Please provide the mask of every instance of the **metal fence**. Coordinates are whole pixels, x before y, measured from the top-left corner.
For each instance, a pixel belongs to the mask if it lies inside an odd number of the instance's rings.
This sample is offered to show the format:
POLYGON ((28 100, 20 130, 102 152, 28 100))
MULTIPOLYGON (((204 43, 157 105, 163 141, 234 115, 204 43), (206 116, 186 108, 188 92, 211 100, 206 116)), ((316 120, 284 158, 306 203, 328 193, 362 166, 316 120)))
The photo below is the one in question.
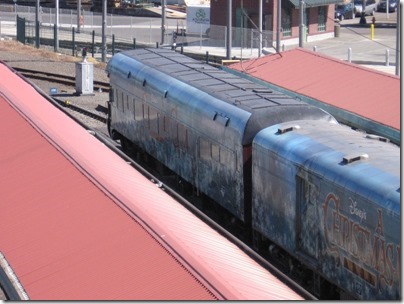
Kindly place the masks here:
MULTIPOLYGON (((162 32, 161 18, 139 17, 107 14, 105 31, 107 46, 107 56, 124 49, 137 47, 174 46, 178 47, 183 46, 199 48, 208 47, 226 48, 226 40, 227 28, 223 26, 216 26, 212 25, 207 29, 203 27, 193 29, 193 32, 188 32, 185 19, 166 19, 165 28, 162 32)), ((40 7, 39 18, 39 46, 44 47, 54 47, 57 51, 65 53, 73 53, 85 47, 97 57, 102 53, 102 14, 90 11, 82 11, 82 25, 78 28, 77 22, 78 18, 76 10, 64 9, 59 9, 59 23, 57 28, 55 27, 56 17, 56 8, 40 7)), ((0 5, 0 35, 2 34, 1 27, 6 25, 15 26, 17 15, 20 21, 25 19, 25 43, 35 44, 36 39, 35 30, 35 7, 12 5, 0 5)), ((254 29, 232 28, 232 49, 237 49, 247 55, 252 53, 254 49, 258 48, 259 40, 259 31, 254 29)), ((273 47, 273 33, 265 30, 262 34, 263 47, 273 47)), ((20 27, 24 25, 19 23, 20 27)))

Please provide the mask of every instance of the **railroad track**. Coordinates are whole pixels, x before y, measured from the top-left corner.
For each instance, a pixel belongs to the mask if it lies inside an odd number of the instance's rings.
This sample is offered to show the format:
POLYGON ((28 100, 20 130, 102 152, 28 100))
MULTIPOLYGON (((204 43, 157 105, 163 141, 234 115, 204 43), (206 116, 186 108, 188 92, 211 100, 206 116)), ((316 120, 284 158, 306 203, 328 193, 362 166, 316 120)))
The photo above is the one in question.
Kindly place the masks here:
POLYGON ((68 100, 64 101, 54 97, 51 97, 62 106, 73 111, 80 113, 89 117, 96 120, 106 124, 107 120, 105 116, 107 113, 107 108, 100 105, 97 106, 97 109, 105 115, 103 116, 99 115, 93 112, 73 104, 68 100))
MULTIPOLYGON (((22 68, 15 67, 13 68, 27 78, 48 81, 54 83, 62 84, 68 86, 75 86, 76 80, 74 76, 69 76, 63 75, 47 72, 33 70, 22 68)), ((105 92, 109 92, 109 82, 93 81, 94 90, 101 90, 105 92)))
MULTIPOLYGON (((91 111, 80 106, 68 99, 63 100, 53 95, 48 98, 52 98, 52 100, 60 106, 71 112, 79 113, 85 116, 101 123, 106 124, 107 120, 106 117, 107 113, 107 109, 105 106, 99 105, 92 111, 91 111)), ((71 76, 67 76, 53 73, 38 71, 27 69, 15 67, 13 68, 25 77, 34 81, 36 80, 40 80, 52 83, 62 84, 68 86, 75 87, 75 78, 71 76)), ((95 81, 94 82, 97 86, 94 87, 95 91, 100 89, 105 92, 109 92, 109 84, 105 82, 95 81)))

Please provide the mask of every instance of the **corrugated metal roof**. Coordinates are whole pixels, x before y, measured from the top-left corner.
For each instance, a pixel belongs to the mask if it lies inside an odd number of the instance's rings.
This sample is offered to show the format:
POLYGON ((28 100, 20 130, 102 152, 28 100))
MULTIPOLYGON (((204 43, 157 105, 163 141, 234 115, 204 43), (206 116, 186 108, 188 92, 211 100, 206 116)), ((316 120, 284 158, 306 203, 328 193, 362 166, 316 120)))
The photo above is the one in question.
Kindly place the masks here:
POLYGON ((0 122, 0 136, 2 143, 0 154, 0 191, 2 195, 0 202, 0 249, 31 300, 170 300, 255 299, 270 300, 302 298, 251 259, 236 246, 217 233, 145 178, 73 121, 50 104, 29 85, 0 64, 0 90, 7 100, 0 96, 0 111, 4 117, 0 122))
POLYGON ((301 48, 296 49, 245 61, 231 65, 230 68, 244 73, 279 87, 316 100, 336 108, 346 111, 396 130, 400 130, 400 78, 396 76, 366 68, 301 48))
POLYGON ((214 299, 215 297, 179 263, 137 223, 132 220, 85 176, 72 166, 70 162, 41 136, 35 136, 32 127, 28 124, 1 98, 0 111, 3 115, 1 138, 5 148, 1 151, 0 190, 2 194, 0 220, 0 248, 20 280, 31 299, 199 299, 214 299), (177 288, 180 281, 181 288, 177 288))

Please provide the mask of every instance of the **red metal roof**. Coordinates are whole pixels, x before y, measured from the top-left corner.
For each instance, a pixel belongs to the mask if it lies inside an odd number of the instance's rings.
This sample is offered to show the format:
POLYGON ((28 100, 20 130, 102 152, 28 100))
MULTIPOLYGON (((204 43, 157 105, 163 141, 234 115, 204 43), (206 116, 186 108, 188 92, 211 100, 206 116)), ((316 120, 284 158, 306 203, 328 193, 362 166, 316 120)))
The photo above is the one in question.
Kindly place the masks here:
POLYGON ((35 136, 33 128, 2 98, 0 104, 0 111, 4 117, 2 124, 1 138, 3 143, 0 179, 0 190, 2 194, 0 222, 0 248, 15 271, 31 299, 203 299, 207 300, 216 298, 206 289, 179 263, 137 223, 131 219, 84 175, 71 165, 70 161, 60 153, 41 136, 35 136), (88 277, 85 281, 79 278, 84 276, 88 277), (181 282, 181 288, 176 287, 181 282))
POLYGON ((273 54, 231 65, 230 68, 237 70, 277 86, 317 100, 341 109, 351 112, 400 131, 400 77, 373 70, 301 48, 297 48, 278 54, 273 54))
POLYGON ((200 300, 224 299, 261 300, 300 299, 302 298, 251 259, 236 246, 213 230, 135 170, 67 116, 53 106, 30 85, 0 63, 0 112, 3 117, 0 121, 0 136, 2 143, 0 154, 0 249, 30 299, 35 300, 200 300))

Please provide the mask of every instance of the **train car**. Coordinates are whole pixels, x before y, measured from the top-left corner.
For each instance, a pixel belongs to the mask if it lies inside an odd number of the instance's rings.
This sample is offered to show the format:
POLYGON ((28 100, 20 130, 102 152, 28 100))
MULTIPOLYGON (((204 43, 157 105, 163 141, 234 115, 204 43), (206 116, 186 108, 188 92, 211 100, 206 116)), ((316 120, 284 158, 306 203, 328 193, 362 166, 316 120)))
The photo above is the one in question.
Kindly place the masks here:
POLYGON ((110 77, 111 91, 109 106, 108 128, 113 138, 121 140, 124 150, 128 151, 135 147, 141 148, 230 212, 237 218, 246 223, 251 222, 251 154, 252 140, 258 131, 268 126, 287 121, 299 119, 311 119, 329 121, 336 121, 331 115, 320 109, 221 70, 167 49, 139 49, 118 53, 108 62, 107 71, 110 77))
POLYGON ((310 269, 338 287, 351 297, 364 300, 401 300, 400 271, 401 267, 400 180, 400 148, 379 137, 357 132, 345 126, 325 123, 320 121, 296 121, 271 126, 258 133, 253 142, 252 170, 253 174, 253 208, 252 212, 255 246, 268 245, 268 239, 285 250, 310 269))

